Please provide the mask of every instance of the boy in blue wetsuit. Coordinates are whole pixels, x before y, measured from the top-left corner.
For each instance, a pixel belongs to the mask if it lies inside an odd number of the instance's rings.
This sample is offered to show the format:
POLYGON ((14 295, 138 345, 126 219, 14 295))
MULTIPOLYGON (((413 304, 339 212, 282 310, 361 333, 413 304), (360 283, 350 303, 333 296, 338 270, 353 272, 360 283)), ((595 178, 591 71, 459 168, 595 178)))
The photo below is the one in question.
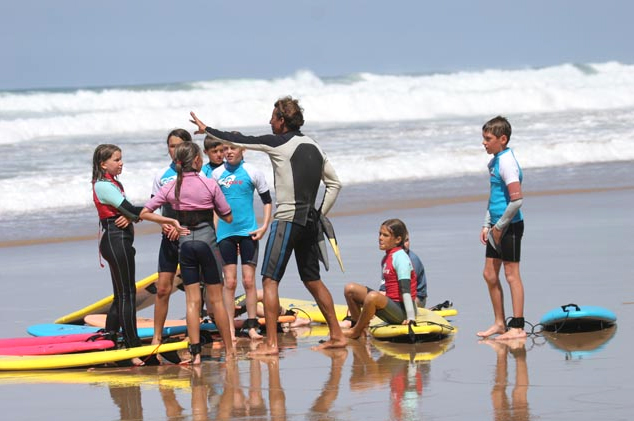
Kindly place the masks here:
POLYGON ((209 158, 209 162, 202 167, 201 172, 208 178, 212 178, 212 172, 217 168, 223 164, 225 152, 223 143, 215 139, 208 134, 204 139, 203 144, 204 152, 207 156, 209 158))
POLYGON ((506 118, 498 116, 485 123, 482 129, 483 144, 488 154, 494 155, 488 165, 490 177, 490 195, 484 223, 480 235, 481 242, 486 245, 486 257, 483 275, 487 285, 494 312, 494 324, 486 330, 477 332, 478 336, 484 337, 499 334, 496 339, 513 339, 527 337, 524 328, 524 291, 519 268, 522 235, 524 230, 523 214, 520 210, 523 199, 521 185, 523 174, 512 150, 507 146, 511 136, 511 126, 506 118), (507 328, 504 310, 503 292, 499 275, 502 264, 504 268, 504 274, 510 288, 513 312, 507 328))
POLYGON ((255 279, 255 269, 258 261, 259 241, 264 235, 271 221, 272 205, 272 198, 263 172, 243 160, 244 148, 229 144, 224 146, 225 163, 213 171, 212 176, 218 183, 233 211, 233 221, 229 223, 218 219, 217 228, 217 238, 223 261, 224 284, 223 293, 225 306, 229 314, 232 336, 235 340, 235 329, 233 320, 235 293, 237 285, 237 269, 238 255, 240 255, 242 279, 246 297, 247 320, 244 327, 252 339, 259 339, 263 337, 255 330, 258 326, 256 313, 257 297, 255 279), (263 204, 263 224, 258 227, 253 206, 254 198, 254 191, 258 192, 263 204))

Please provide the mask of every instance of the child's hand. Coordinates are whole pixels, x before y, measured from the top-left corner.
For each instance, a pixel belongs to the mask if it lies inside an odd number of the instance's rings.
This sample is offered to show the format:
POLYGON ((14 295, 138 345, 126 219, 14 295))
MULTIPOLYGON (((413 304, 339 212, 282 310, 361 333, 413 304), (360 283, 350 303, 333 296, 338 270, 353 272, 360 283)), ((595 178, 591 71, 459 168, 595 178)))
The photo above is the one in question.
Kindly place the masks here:
POLYGON ((480 242, 484 245, 488 244, 487 243, 488 234, 489 228, 487 227, 483 227, 480 234, 480 242))
POLYGON ((122 215, 115 220, 115 226, 121 229, 125 229, 130 223, 130 220, 126 217, 122 215))

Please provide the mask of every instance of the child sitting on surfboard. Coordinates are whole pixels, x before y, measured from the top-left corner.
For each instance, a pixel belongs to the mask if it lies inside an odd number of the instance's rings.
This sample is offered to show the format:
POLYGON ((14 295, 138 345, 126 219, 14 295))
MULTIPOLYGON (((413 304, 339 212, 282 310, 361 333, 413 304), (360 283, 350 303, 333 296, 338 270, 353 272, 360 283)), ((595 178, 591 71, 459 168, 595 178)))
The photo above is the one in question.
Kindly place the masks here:
MULTIPOLYGON (((105 329, 110 332, 118 332, 122 330, 124 342, 127 348, 142 346, 137 330, 136 319, 135 250, 133 246, 134 236, 133 222, 137 222, 142 208, 134 206, 126 200, 123 186, 116 178, 121 174, 123 165, 122 152, 118 146, 110 144, 101 144, 94 149, 92 174, 93 200, 98 212, 102 232, 99 248, 101 254, 108 263, 110 269, 114 298, 106 319, 105 329)), ((168 224, 177 230, 181 230, 179 223, 174 219, 157 215, 152 221, 162 224, 168 224)), ((138 358, 132 361, 137 365, 143 364, 138 358)))
POLYGON ((381 224, 379 232, 379 248, 386 253, 381 262, 383 279, 385 286, 385 295, 368 287, 355 283, 348 283, 343 291, 349 309, 351 322, 351 329, 343 332, 346 337, 356 339, 363 335, 371 320, 375 315, 390 324, 407 324, 416 320, 416 306, 414 300, 416 296, 416 275, 409 257, 403 248, 405 240, 408 236, 408 232, 404 223, 398 219, 388 219, 381 224))
POLYGON ((152 212, 167 202, 174 210, 180 223, 189 229, 187 235, 181 235, 179 239, 179 262, 185 290, 187 304, 186 309, 187 329, 190 341, 191 364, 201 363, 200 322, 201 297, 199 284, 201 280, 205 283, 207 299, 224 343, 227 358, 232 358, 235 354, 228 318, 222 299, 222 261, 216 239, 214 224, 214 213, 222 220, 229 223, 233 219, 231 209, 216 181, 199 175, 203 162, 200 147, 192 142, 183 142, 175 148, 175 158, 177 178, 163 186, 145 206, 141 213, 143 219, 153 220, 158 216, 152 212))

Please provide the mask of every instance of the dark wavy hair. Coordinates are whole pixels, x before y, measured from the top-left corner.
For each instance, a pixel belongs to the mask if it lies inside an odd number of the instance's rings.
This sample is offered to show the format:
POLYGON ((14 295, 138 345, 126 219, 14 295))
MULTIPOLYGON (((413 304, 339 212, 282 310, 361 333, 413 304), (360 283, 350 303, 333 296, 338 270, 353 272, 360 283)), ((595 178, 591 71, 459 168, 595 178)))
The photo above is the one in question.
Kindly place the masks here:
POLYGON ((293 99, 290 95, 277 100, 274 105, 276 114, 278 118, 284 118, 285 126, 291 131, 297 131, 304 125, 303 109, 299 104, 298 99, 293 99))
POLYGON ((401 241, 397 244, 399 247, 403 247, 406 240, 409 236, 407 228, 405 224, 402 220, 398 219, 389 219, 384 221, 381 225, 387 228, 394 237, 401 237, 401 241))

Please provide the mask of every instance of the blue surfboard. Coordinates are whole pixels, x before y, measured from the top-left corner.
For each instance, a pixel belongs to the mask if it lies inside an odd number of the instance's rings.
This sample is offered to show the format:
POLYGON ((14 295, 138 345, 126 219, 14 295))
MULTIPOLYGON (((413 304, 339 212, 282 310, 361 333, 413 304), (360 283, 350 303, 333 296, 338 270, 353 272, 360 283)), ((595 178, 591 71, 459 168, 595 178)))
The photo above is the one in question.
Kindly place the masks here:
MULTIPOLYGON (((101 330, 99 327, 83 325, 63 324, 39 324, 30 326, 27 329, 27 333, 33 336, 53 336, 80 333, 95 333, 101 330)), ((186 334, 187 328, 184 324, 183 326, 164 327, 163 332, 164 337, 182 334, 186 334)), ((154 329, 149 327, 147 328, 138 328, 137 330, 138 334, 141 339, 149 339, 153 337, 154 329)), ((217 331, 217 326, 213 323, 201 323, 200 330, 217 331)))
POLYGON ((567 304, 554 309, 548 312, 541 318, 540 323, 546 331, 553 332, 569 333, 594 331, 604 329, 612 326, 616 323, 617 317, 613 312, 605 308, 597 306, 579 306, 575 304, 567 304))

